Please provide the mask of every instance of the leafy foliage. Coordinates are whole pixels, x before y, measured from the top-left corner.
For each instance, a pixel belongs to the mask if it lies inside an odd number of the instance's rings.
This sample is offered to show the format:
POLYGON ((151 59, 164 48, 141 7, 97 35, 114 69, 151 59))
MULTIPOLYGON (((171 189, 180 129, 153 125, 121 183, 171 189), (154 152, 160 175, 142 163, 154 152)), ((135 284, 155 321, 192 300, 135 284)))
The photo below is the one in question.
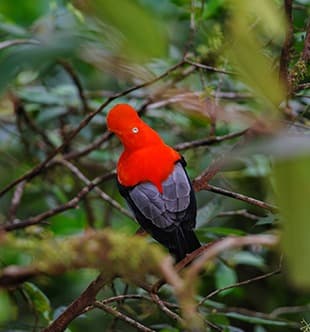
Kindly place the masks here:
POLYGON ((309 233, 309 114, 310 8, 307 1, 268 1, 224 0, 192 1, 176 0, 162 1, 136 0, 104 1, 68 0, 13 1, 0 1, 0 140, 0 288, 0 331, 13 331, 68 331, 97 330, 98 323, 104 331, 175 331, 188 330, 277 332, 302 328, 301 321, 309 323, 309 233), (197 234, 202 243, 211 243, 191 265, 178 272, 167 254, 147 237, 133 236, 138 227, 117 191, 114 170, 121 148, 119 141, 106 131, 105 115, 113 105, 121 102, 130 103, 167 142, 181 151, 187 161, 187 168, 196 190, 198 203, 197 234), (166 283, 160 286, 158 280, 163 277, 166 283), (67 323, 59 327, 59 317, 67 323))

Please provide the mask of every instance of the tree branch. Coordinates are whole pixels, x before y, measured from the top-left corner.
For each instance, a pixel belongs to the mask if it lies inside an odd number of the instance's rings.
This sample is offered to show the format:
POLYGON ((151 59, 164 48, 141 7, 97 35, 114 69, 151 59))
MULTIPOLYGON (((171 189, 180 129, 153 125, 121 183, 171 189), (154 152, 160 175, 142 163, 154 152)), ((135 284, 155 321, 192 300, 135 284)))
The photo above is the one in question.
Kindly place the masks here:
POLYGON ((245 195, 234 192, 209 184, 207 184, 204 189, 209 191, 223 195, 229 197, 240 200, 259 207, 270 211, 274 213, 278 212, 278 208, 275 206, 256 199, 245 195))
POLYGON ((277 269, 268 273, 262 274, 258 276, 245 280, 226 286, 221 288, 217 289, 210 293, 205 297, 198 303, 198 306, 203 305, 205 301, 218 294, 225 290, 242 286, 247 285, 254 282, 268 278, 281 272, 281 267, 280 265, 277 269))
MULTIPOLYGON (((128 217, 129 218, 135 221, 131 212, 125 209, 116 201, 112 199, 109 195, 104 192, 98 187, 96 187, 98 186, 94 187, 94 191, 105 201, 117 210, 128 217)), ((91 185, 92 181, 91 181, 83 174, 81 172, 78 168, 71 163, 65 160, 59 160, 56 162, 58 162, 66 167, 82 181, 88 186, 91 185)))
POLYGON ((284 8, 288 26, 287 28, 286 35, 281 51, 279 67, 279 76, 283 83, 287 85, 287 90, 290 91, 291 85, 289 78, 288 66, 290 61, 290 56, 293 39, 293 29, 292 6, 292 0, 284 0, 284 8))
POLYGON ((81 81, 80 80, 74 69, 70 63, 64 60, 58 60, 59 64, 64 68, 71 78, 77 89, 80 100, 83 108, 84 114, 87 114, 90 110, 87 100, 85 96, 81 81))
POLYGON ((86 126, 87 126, 90 121, 108 105, 113 101, 134 91, 151 85, 157 82, 167 76, 172 72, 185 64, 184 60, 181 61, 169 68, 162 74, 148 81, 138 85, 131 87, 120 92, 116 93, 110 97, 96 110, 89 113, 80 123, 68 136, 66 142, 65 142, 52 151, 46 159, 35 167, 6 186, 0 191, 0 197, 6 193, 15 186, 19 183, 24 180, 28 180, 34 177, 39 174, 56 155, 62 152, 68 143, 86 126))
POLYGON ((222 69, 217 68, 212 66, 206 65, 192 61, 187 58, 185 58, 185 62, 197 68, 200 68, 205 70, 208 71, 212 72, 225 74, 230 75, 236 75, 236 73, 231 71, 229 71, 222 69))
POLYGON ((19 205, 21 201, 22 196, 26 185, 26 181, 21 181, 17 186, 15 190, 12 198, 10 207, 8 213, 8 219, 11 223, 16 217, 16 213, 19 205))
POLYGON ((208 137, 204 139, 195 140, 195 141, 181 143, 177 144, 174 148, 178 151, 182 151, 188 149, 197 147, 202 146, 210 145, 222 142, 223 141, 232 139, 244 135, 247 131, 249 129, 246 129, 228 134, 221 136, 214 136, 208 137))
POLYGON ((233 236, 229 236, 220 240, 203 253, 200 257, 191 264, 186 272, 188 280, 194 280, 194 279, 202 269, 206 262, 216 257, 224 251, 237 248, 244 247, 242 246, 257 244, 265 246, 275 246, 278 242, 278 237, 274 235, 266 234, 260 235, 250 235, 238 237, 233 236))
POLYGON ((139 331, 148 332, 154 332, 156 331, 147 327, 135 320, 130 317, 111 307, 107 305, 101 301, 95 301, 93 304, 94 307, 101 309, 109 313, 117 318, 122 320, 132 326, 139 331))
POLYGON ((72 320, 82 314, 85 308, 93 304, 95 300, 97 293, 101 290, 103 286, 111 280, 111 276, 107 277, 100 273, 98 277, 93 281, 90 284, 85 291, 68 306, 63 313, 54 320, 49 326, 42 330, 42 332, 61 332, 65 330, 72 320))
POLYGON ((1 42, 0 43, 0 50, 14 46, 24 44, 30 44, 39 45, 40 43, 39 41, 32 39, 16 39, 12 40, 9 40, 1 42))
POLYGON ((0 231, 10 231, 19 229, 23 228, 40 223, 53 216, 57 214, 76 207, 80 201, 82 199, 96 186, 107 178, 111 174, 106 174, 108 175, 103 175, 96 178, 92 181, 79 192, 76 196, 66 203, 49 210, 30 218, 12 223, 6 223, 0 225, 0 231))

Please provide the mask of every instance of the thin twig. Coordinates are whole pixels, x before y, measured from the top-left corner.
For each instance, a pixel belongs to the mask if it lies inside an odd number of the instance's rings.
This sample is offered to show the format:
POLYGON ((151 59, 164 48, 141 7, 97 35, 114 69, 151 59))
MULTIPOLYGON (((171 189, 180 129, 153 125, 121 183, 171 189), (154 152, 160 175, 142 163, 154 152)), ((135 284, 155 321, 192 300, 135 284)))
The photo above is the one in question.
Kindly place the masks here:
MULTIPOLYGON (((101 198, 109 204, 120 212, 125 215, 129 218, 133 220, 135 220, 130 212, 122 207, 118 202, 113 199, 107 194, 98 187, 95 187, 94 190, 101 198)), ((58 160, 59 163, 67 167, 74 174, 88 186, 93 182, 89 180, 76 166, 69 162, 65 160, 58 160)))
POLYGON ((283 307, 279 307, 273 310, 270 314, 271 317, 278 317, 276 316, 291 314, 303 312, 310 312, 310 304, 302 306, 294 306, 288 307, 290 306, 283 307))
POLYGON ((70 76, 78 91, 78 94, 83 108, 84 114, 87 114, 90 110, 82 85, 82 84, 78 76, 74 70, 74 69, 70 63, 64 60, 58 60, 59 64, 63 67, 70 76))
MULTIPOLYGON (((108 304, 115 302, 118 302, 123 303, 128 300, 144 300, 150 302, 154 302, 151 297, 145 296, 147 295, 135 294, 121 294, 123 295, 119 295, 107 298, 107 299, 100 300, 101 303, 108 304)), ((172 307, 176 309, 177 309, 180 307, 176 304, 165 301, 161 301, 168 307, 172 307)))
POLYGON ((51 152, 47 158, 42 162, 3 188, 0 192, 0 197, 6 193, 15 186, 22 181, 30 179, 34 177, 40 173, 55 156, 59 153, 61 153, 66 146, 84 127, 88 125, 92 118, 96 116, 99 113, 108 105, 113 101, 118 98, 126 95, 136 90, 144 88, 153 84, 157 82, 167 76, 172 72, 185 64, 184 60, 181 61, 166 70, 165 72, 149 81, 139 84, 117 93, 107 99, 99 108, 94 111, 89 113, 80 123, 68 136, 66 141, 51 152))
POLYGON ((154 303, 156 303, 162 312, 166 314, 169 317, 183 325, 184 324, 184 320, 177 314, 171 310, 165 305, 164 301, 162 301, 158 295, 159 294, 151 293, 151 298, 153 299, 154 303))
POLYGON ((278 267, 277 269, 268 273, 263 274, 252 278, 235 283, 221 288, 215 290, 210 293, 205 297, 198 303, 198 306, 203 305, 205 301, 218 294, 225 290, 242 286, 247 285, 256 281, 268 278, 281 272, 281 267, 278 267))
POLYGON ((12 222, 16 217, 16 213, 22 197, 26 183, 26 181, 21 181, 17 186, 14 192, 11 203, 8 213, 8 218, 9 222, 12 222))
POLYGON ((89 144, 79 151, 73 151, 66 154, 64 154, 63 159, 68 160, 75 160, 82 157, 86 155, 92 151, 98 148, 105 142, 109 140, 113 135, 111 132, 105 131, 101 136, 96 139, 90 144, 89 144))
POLYGON ((32 39, 13 39, 15 40, 11 40, 0 42, 0 50, 14 46, 24 44, 28 44, 39 45, 40 43, 39 41, 32 39))
POLYGON ((246 209, 239 209, 241 210, 230 211, 226 211, 218 213, 215 217, 222 217, 231 216, 235 216, 235 215, 244 217, 249 219, 254 220, 256 221, 260 219, 261 217, 248 212, 246 209))
POLYGON ((274 212, 278 212, 278 208, 275 206, 267 203, 248 196, 231 191, 209 184, 208 183, 204 189, 205 190, 206 190, 223 195, 229 197, 240 200, 259 207, 270 211, 274 213, 274 212))
POLYGON ((240 131, 220 136, 213 136, 203 139, 187 142, 177 144, 174 148, 179 151, 182 151, 188 149, 197 147, 202 146, 210 145, 222 142, 223 141, 231 139, 242 136, 246 133, 248 129, 245 129, 240 131))
POLYGON ((100 183, 106 179, 109 174, 103 175, 96 178, 92 181, 79 192, 76 196, 66 203, 58 206, 52 209, 46 211, 33 217, 24 220, 16 221, 13 223, 6 223, 0 225, 0 231, 10 231, 23 228, 40 223, 53 216, 57 214, 76 207, 80 201, 82 199, 95 187, 100 183))
POLYGON ((24 106, 19 97, 10 92, 9 95, 12 102, 13 103, 15 112, 17 117, 20 116, 24 121, 24 122, 33 132, 38 134, 41 138, 44 143, 51 148, 55 148, 54 144, 51 141, 44 131, 39 127, 37 125, 28 114, 25 109, 24 106))
POLYGON ((203 69, 207 71, 219 73, 230 75, 236 75, 236 73, 231 71, 229 71, 222 69, 217 68, 212 66, 206 65, 199 63, 193 61, 187 58, 185 58, 185 62, 197 68, 199 68, 203 69))
POLYGON ((130 317, 111 307, 103 303, 101 302, 103 301, 96 301, 93 303, 94 307, 101 309, 109 313, 117 318, 122 320, 128 324, 132 326, 139 331, 148 332, 155 332, 155 330, 149 328, 135 320, 130 317))
POLYGON ((245 315, 249 317, 261 318, 267 320, 273 321, 277 320, 279 322, 283 323, 284 326, 284 323, 286 327, 288 327, 296 329, 300 329, 301 325, 301 324, 296 322, 281 318, 276 319, 273 317, 269 314, 264 313, 251 310, 245 308, 233 307, 227 307, 225 308, 219 308, 216 310, 220 313, 228 314, 227 315, 229 318, 229 314, 237 313, 243 315, 245 315))
POLYGON ((194 279, 202 269, 206 262, 216 257, 224 251, 231 249, 238 248, 248 245, 258 244, 266 246, 275 246, 278 242, 278 237, 274 235, 268 234, 263 234, 261 235, 250 235, 237 237, 233 236, 229 236, 220 240, 208 249, 209 250, 204 251, 202 255, 190 265, 186 273, 188 280, 194 280, 194 279))

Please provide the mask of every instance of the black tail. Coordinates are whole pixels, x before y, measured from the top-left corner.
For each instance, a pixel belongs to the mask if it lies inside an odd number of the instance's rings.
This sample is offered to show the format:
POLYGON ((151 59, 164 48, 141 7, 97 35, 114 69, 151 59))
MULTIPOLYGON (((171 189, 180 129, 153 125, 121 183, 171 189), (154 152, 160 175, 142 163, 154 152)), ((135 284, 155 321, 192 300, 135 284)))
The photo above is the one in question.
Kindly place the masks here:
POLYGON ((171 244, 168 248, 171 254, 175 257, 176 261, 177 262, 181 261, 186 255, 192 252, 200 247, 201 245, 195 234, 193 230, 189 229, 183 229, 181 226, 173 231, 172 239, 171 244))

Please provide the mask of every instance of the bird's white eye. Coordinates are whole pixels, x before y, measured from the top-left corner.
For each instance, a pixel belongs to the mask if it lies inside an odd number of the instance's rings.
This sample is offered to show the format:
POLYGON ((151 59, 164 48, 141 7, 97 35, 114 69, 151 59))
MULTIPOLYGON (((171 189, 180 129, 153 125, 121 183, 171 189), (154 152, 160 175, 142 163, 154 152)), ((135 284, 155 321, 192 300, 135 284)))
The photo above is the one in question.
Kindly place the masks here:
POLYGON ((139 132, 139 129, 137 127, 133 127, 132 130, 133 134, 134 132, 135 134, 139 132))

